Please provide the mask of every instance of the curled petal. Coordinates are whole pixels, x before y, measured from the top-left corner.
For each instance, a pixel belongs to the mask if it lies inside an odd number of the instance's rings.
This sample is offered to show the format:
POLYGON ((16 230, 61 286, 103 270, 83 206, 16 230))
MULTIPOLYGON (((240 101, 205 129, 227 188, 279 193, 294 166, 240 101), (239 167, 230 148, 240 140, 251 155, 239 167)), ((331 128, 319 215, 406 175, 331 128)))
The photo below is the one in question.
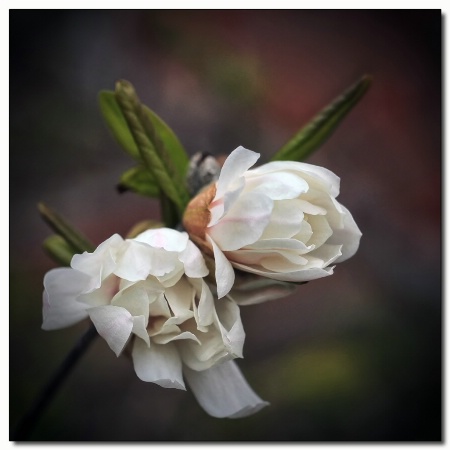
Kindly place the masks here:
POLYGON ((147 382, 152 382, 166 388, 173 388, 185 390, 185 387, 182 374, 182 363, 174 343, 169 343, 162 345, 154 343, 149 347, 140 339, 135 339, 132 352, 132 356, 135 372, 140 379, 147 382))
POLYGON ((232 185, 252 166, 253 166, 260 156, 258 153, 248 150, 241 146, 239 146, 227 158, 223 166, 218 180, 216 186, 217 186, 216 195, 213 201, 223 197, 226 191, 235 190, 232 185))
POLYGON ((221 418, 239 418, 251 415, 268 405, 268 402, 263 401, 250 387, 237 366, 233 361, 228 361, 203 371, 195 371, 185 367, 184 372, 185 377, 196 398, 199 403, 207 413, 214 417, 221 418))
POLYGON ((86 305, 76 299, 89 287, 90 277, 82 272, 69 268, 57 268, 49 271, 44 278, 43 309, 43 320, 42 329, 47 330, 53 330, 67 327, 76 323, 89 316, 86 311, 86 305))
POLYGON ((212 239, 206 234, 206 237, 213 249, 216 269, 215 270, 215 276, 217 287, 217 294, 219 299, 225 296, 229 292, 232 287, 234 282, 235 276, 233 268, 231 264, 220 249, 212 239))

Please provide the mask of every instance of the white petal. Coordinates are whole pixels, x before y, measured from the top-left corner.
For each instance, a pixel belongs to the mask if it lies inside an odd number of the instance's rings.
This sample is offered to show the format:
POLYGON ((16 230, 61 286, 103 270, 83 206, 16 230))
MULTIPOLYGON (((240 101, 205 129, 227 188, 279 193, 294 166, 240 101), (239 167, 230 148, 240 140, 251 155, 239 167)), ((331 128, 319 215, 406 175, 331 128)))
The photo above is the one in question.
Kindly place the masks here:
POLYGON ((103 280, 100 287, 86 294, 79 295, 79 300, 91 307, 98 306, 108 305, 111 301, 115 294, 118 292, 120 280, 113 274, 110 274, 107 278, 103 280))
POLYGON ((71 261, 71 267, 89 275, 92 279, 89 291, 100 287, 102 281, 112 273, 115 267, 117 255, 120 251, 124 241, 118 234, 115 234, 98 246, 96 250, 92 253, 84 252, 82 255, 78 254, 74 255, 71 261))
POLYGON ((344 229, 335 229, 332 236, 327 243, 334 244, 342 244, 342 255, 335 262, 342 262, 354 255, 358 249, 362 234, 355 222, 350 212, 342 204, 341 206, 344 211, 344 229))
POLYGON ((186 245, 186 247, 179 255, 179 259, 184 265, 184 270, 187 276, 193 278, 201 278, 207 276, 209 272, 207 268, 203 257, 199 249, 195 246, 193 242, 189 240, 186 245))
POLYGON ((245 264, 234 263, 234 266, 238 269, 255 274, 277 280, 291 282, 303 282, 310 281, 327 276, 333 274, 333 267, 329 267, 323 268, 317 267, 295 271, 289 272, 272 272, 264 269, 259 266, 258 267, 243 265, 245 264))
POLYGON ((216 186, 216 195, 214 199, 215 200, 223 197, 227 190, 235 190, 231 188, 235 182, 259 159, 260 155, 241 146, 239 146, 228 156, 223 166, 218 180, 216 186))
POLYGON ((115 268, 114 273, 119 277, 126 280, 134 282, 146 279, 150 272, 153 252, 153 249, 147 245, 131 240, 126 240, 123 251, 120 257, 115 268))
POLYGON ((260 265, 266 269, 270 271, 277 272, 289 272, 301 269, 308 263, 308 259, 292 252, 281 252, 283 253, 269 255, 261 260, 260 265))
POLYGON ((142 315, 138 316, 133 317, 133 324, 132 333, 133 333, 144 341, 149 348, 150 344, 150 340, 147 329, 147 318, 142 315))
POLYGON ((183 277, 173 286, 166 289, 165 292, 165 296, 172 311, 175 316, 182 316, 191 311, 195 295, 195 291, 193 286, 183 277))
POLYGON ((215 276, 217 288, 217 294, 219 299, 225 296, 229 292, 232 287, 234 282, 235 276, 233 268, 231 264, 220 249, 210 237, 207 234, 206 237, 211 244, 213 249, 215 262, 215 276))
POLYGON ((263 252, 276 250, 293 251, 299 254, 303 254, 307 253, 313 249, 314 247, 306 245, 302 242, 295 239, 274 238, 270 239, 263 239, 256 242, 246 247, 246 250, 257 250, 263 252))
POLYGON ((307 267, 325 267, 334 262, 342 255, 341 248, 342 250, 342 245, 333 245, 326 243, 328 244, 324 244, 307 255, 308 261, 307 267), (313 259, 318 259, 321 263, 317 265, 312 263, 313 259))
POLYGON ((261 239, 280 238, 290 238, 300 231, 303 223, 304 215, 297 198, 293 200, 275 201, 269 223, 262 234, 261 239))
POLYGON ((330 226, 326 217, 324 216, 319 215, 315 216, 308 216, 308 221, 312 229, 313 233, 309 241, 308 240, 308 245, 314 245, 316 249, 321 246, 333 235, 333 231, 330 226))
POLYGON ((182 269, 182 263, 179 261, 176 253, 159 248, 154 248, 147 244, 134 240, 126 240, 127 246, 120 258, 115 269, 114 273, 121 278, 131 281, 136 281, 145 280, 149 274, 160 278, 167 277, 171 278, 176 270, 182 269))
POLYGON ((106 341, 115 354, 119 356, 130 336, 133 326, 133 317, 127 310, 121 307, 114 306, 108 305, 110 306, 102 306, 91 308, 88 311, 89 315, 95 326, 98 332, 106 341))
POLYGON ((225 298, 216 302, 216 310, 223 341, 228 351, 233 358, 243 358, 243 347, 245 339, 245 334, 240 316, 240 311, 238 306, 231 298, 225 298))
POLYGON ((42 328, 45 330, 54 330, 70 326, 88 317, 86 310, 86 305, 76 300, 89 284, 91 278, 85 274, 70 268, 56 268, 47 272, 44 278, 43 309, 43 321, 42 328))
POLYGON ((182 364, 175 345, 171 343, 160 345, 153 342, 149 349, 141 339, 136 339, 133 346, 132 355, 135 372, 140 379, 147 382, 152 382, 166 388, 175 388, 185 390, 182 374, 182 364))
POLYGON ((255 394, 246 381, 236 364, 232 361, 228 361, 204 371, 199 372, 191 370, 186 367, 184 370, 185 377, 197 400, 204 410, 213 417, 222 418, 226 417, 231 418, 238 418, 248 416, 257 412, 268 404, 255 394))
POLYGON ((273 206, 273 201, 268 197, 262 194, 252 193, 241 195, 239 199, 222 219, 215 225, 207 229, 207 232, 216 243, 220 247, 222 251, 235 250, 255 242, 260 238, 269 222, 273 206))
POLYGON ((255 169, 251 170, 251 174, 260 175, 280 171, 287 171, 296 172, 307 181, 310 186, 318 187, 330 193, 335 198, 339 193, 339 189, 340 181, 339 177, 329 170, 322 167, 306 163, 290 161, 275 161, 263 165, 255 169))
POLYGON ((306 181, 294 173, 286 172, 275 172, 262 175, 252 175, 252 171, 249 171, 245 176, 246 183, 244 192, 252 192, 264 194, 273 200, 279 200, 294 199, 302 194, 302 193, 307 192, 309 187, 306 181))
POLYGON ((168 228, 159 228, 157 229, 150 229, 145 231, 137 236, 133 240, 138 242, 142 242, 155 248, 162 248, 168 251, 181 252, 185 249, 189 238, 187 233, 168 228))
POLYGON ((206 327, 210 325, 213 321, 214 315, 214 299, 210 289, 206 283, 203 279, 195 280, 195 279, 190 281, 195 288, 197 294, 196 298, 200 298, 198 299, 198 306, 196 301, 193 302, 194 316, 197 324, 197 328, 202 331, 207 331, 206 327))
POLYGON ((137 283, 129 287, 118 292, 116 296, 112 299, 111 303, 112 305, 124 308, 133 316, 144 316, 147 320, 149 316, 149 298, 147 292, 142 284, 143 283, 137 283))

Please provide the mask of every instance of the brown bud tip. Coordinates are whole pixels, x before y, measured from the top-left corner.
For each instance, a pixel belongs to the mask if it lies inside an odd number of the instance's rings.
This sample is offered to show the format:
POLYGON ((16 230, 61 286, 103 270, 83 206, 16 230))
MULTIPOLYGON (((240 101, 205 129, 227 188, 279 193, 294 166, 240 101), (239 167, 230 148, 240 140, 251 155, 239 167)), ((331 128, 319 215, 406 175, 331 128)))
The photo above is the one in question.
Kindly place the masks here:
POLYGON ((209 246, 205 238, 205 231, 211 219, 211 214, 209 210, 209 206, 216 194, 216 186, 214 182, 204 189, 196 196, 191 200, 186 209, 183 218, 183 226, 188 233, 192 241, 199 245, 203 251, 210 251, 209 246))

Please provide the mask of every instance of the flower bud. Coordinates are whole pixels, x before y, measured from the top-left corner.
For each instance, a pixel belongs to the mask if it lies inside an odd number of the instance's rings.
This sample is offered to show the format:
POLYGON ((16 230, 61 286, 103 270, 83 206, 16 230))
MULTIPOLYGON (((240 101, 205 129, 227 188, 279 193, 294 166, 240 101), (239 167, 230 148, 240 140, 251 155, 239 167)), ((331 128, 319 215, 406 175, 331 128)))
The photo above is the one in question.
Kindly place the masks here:
POLYGON ((309 164, 289 161, 272 162, 250 170, 260 155, 239 146, 225 161, 218 180, 203 191, 191 201, 185 212, 183 223, 192 240, 207 254, 214 256, 216 268, 215 272, 218 297, 223 297, 232 289, 235 278, 234 268, 279 281, 301 283, 333 274, 333 263, 344 261, 353 255, 358 249, 361 233, 349 211, 336 200, 339 190, 339 178, 327 169, 309 164))

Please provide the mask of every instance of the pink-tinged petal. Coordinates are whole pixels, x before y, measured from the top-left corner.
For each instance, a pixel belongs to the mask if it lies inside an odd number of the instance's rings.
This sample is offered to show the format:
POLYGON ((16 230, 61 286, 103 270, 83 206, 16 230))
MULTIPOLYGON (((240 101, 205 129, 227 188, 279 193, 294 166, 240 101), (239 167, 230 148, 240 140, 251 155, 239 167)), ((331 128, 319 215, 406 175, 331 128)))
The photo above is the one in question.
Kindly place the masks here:
POLYGON ((134 240, 151 246, 155 248, 162 248, 165 250, 173 252, 182 252, 186 247, 189 238, 187 232, 180 232, 173 229, 165 228, 160 228, 158 229, 153 229, 147 230, 137 236, 134 240))
POLYGON ((127 310, 121 307, 113 306, 99 306, 88 310, 89 315, 97 330, 100 336, 102 336, 117 356, 119 356, 129 338, 133 328, 133 317, 127 310))
POLYGON ((207 268, 203 257, 199 249, 195 246, 193 242, 189 240, 186 245, 186 248, 179 254, 178 259, 182 262, 184 266, 184 270, 187 276, 193 278, 202 278, 208 275, 209 272, 207 268))
POLYGON ((170 343, 162 345, 157 344, 152 342, 150 348, 140 339, 135 339, 132 352, 134 368, 137 375, 140 379, 146 382, 153 382, 165 388, 173 388, 185 390, 185 387, 182 374, 182 363, 174 343, 170 343))
POLYGON ((253 192, 263 194, 274 200, 280 200, 295 199, 303 193, 307 192, 309 188, 307 182, 296 174, 289 172, 275 172, 262 175, 252 175, 252 171, 249 171, 245 176, 246 183, 244 192, 252 191, 253 192))
POLYGON ((206 237, 212 246, 214 255, 215 263, 215 276, 217 288, 217 294, 219 299, 225 296, 229 292, 232 287, 234 282, 235 276, 233 268, 231 264, 220 249, 213 240, 207 234, 206 237))
POLYGON ((250 387, 237 366, 233 361, 228 361, 204 371, 193 371, 185 366, 184 373, 185 377, 197 400, 202 407, 209 415, 219 418, 241 418, 255 413, 269 404, 261 399, 250 387))
POLYGON ((335 229, 333 234, 327 242, 331 244, 342 244, 342 255, 335 262, 342 262, 354 255, 359 247, 360 241, 362 234, 348 209, 341 205, 344 212, 344 225, 343 229, 335 229))
MULTIPOLYGON (((254 165, 261 155, 249 150, 248 150, 241 146, 239 146, 228 156, 223 166, 218 180, 216 184, 216 195, 213 201, 214 201, 223 197, 227 191, 234 191, 234 184, 250 167, 254 165)), ((243 183, 239 183, 240 186, 243 183)))
POLYGON ((249 193, 241 196, 232 208, 228 212, 215 226, 207 228, 207 233, 223 251, 228 251, 235 250, 255 242, 260 238, 269 222, 273 206, 273 201, 268 197, 264 195, 255 193, 249 193))
POLYGON ((69 268, 56 268, 47 272, 44 278, 43 309, 43 320, 42 329, 47 330, 53 330, 68 327, 88 317, 86 310, 86 305, 76 300, 89 284, 90 280, 89 276, 76 270, 69 268))

